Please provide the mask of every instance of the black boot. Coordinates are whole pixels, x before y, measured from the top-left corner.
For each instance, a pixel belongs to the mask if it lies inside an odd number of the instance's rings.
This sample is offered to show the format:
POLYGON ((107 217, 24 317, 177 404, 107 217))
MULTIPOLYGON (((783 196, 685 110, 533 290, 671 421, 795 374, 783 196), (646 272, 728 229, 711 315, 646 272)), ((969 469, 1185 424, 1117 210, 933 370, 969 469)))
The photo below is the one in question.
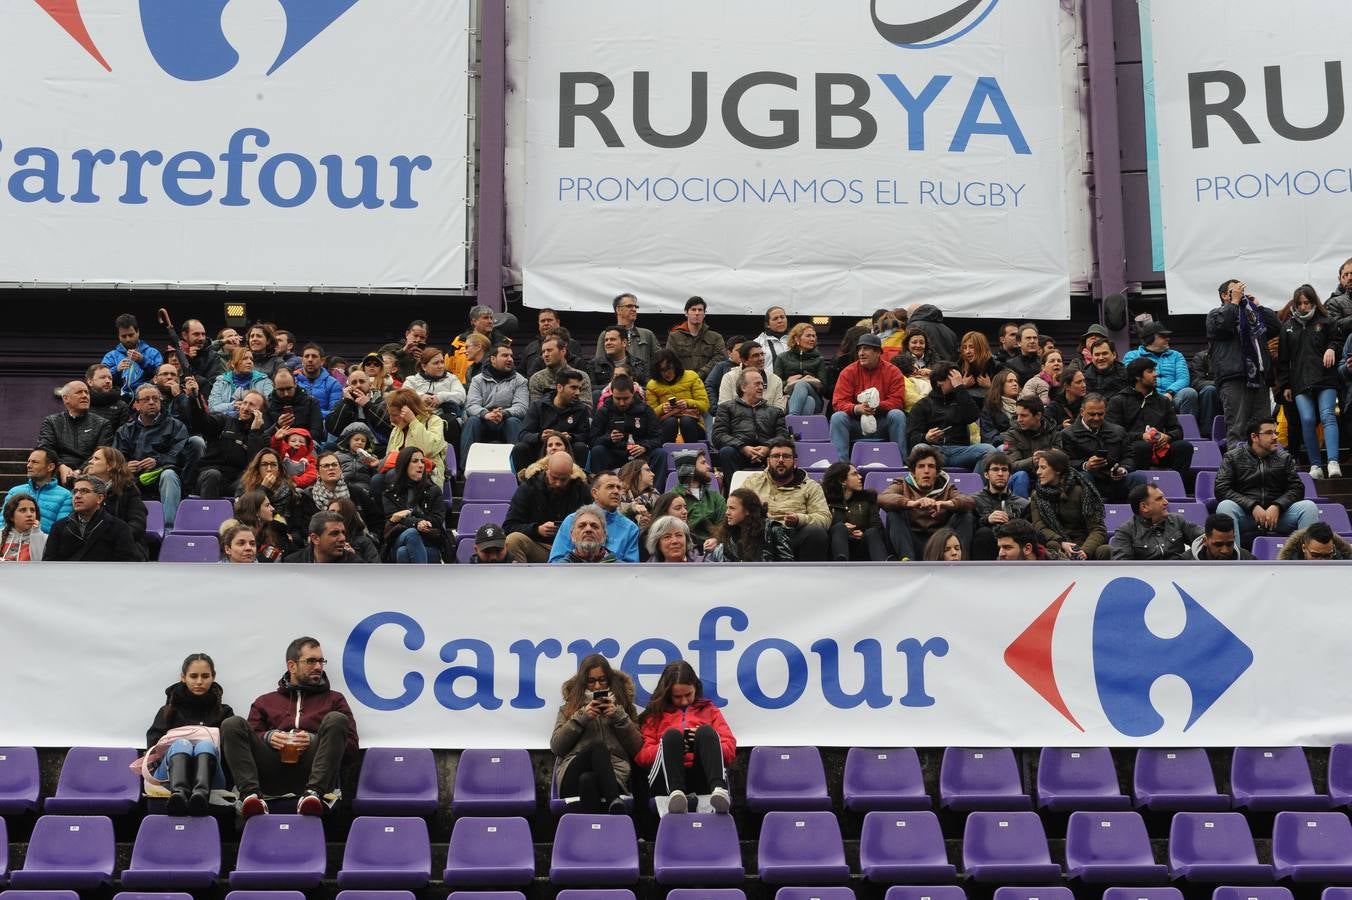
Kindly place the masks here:
POLYGON ((190 785, 189 775, 190 755, 186 753, 179 753, 171 756, 168 763, 169 786, 171 793, 167 803, 167 813, 172 816, 183 816, 187 814, 190 785))
POLYGON ((188 813, 193 816, 204 816, 208 814, 210 793, 216 765, 216 760, 215 756, 203 753, 195 756, 195 784, 187 803, 188 813))

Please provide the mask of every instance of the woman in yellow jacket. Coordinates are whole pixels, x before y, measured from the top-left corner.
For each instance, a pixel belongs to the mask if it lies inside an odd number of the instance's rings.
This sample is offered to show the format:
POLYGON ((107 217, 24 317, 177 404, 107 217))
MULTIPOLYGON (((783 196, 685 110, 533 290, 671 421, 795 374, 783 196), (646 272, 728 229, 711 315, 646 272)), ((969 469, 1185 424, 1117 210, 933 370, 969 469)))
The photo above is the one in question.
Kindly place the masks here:
POLYGON ((669 350, 663 350, 655 359, 653 377, 647 382, 647 401, 659 418, 661 439, 666 443, 676 442, 678 432, 683 442, 701 442, 706 440, 704 418, 709 412, 709 398, 704 384, 696 372, 686 370, 677 355, 669 350))
POLYGON ((447 446, 444 421, 426 408, 420 396, 411 388, 400 388, 386 395, 386 408, 393 428, 386 447, 387 459, 397 457, 398 452, 406 446, 413 446, 422 450, 426 463, 430 465, 432 481, 440 488, 444 485, 447 446))

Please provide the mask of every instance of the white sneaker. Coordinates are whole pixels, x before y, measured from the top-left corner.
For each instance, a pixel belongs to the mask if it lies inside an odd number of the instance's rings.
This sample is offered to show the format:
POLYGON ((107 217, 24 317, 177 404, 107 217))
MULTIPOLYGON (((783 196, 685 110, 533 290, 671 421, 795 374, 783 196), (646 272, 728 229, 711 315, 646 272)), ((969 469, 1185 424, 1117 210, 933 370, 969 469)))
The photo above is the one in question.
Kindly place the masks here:
POLYGON ((1332 460, 1328 463, 1327 472, 1329 478, 1341 478, 1342 474, 1339 462, 1336 460, 1332 460))
POLYGON ((686 794, 682 791, 673 791, 669 797, 668 806, 668 813, 677 814, 683 814, 687 812, 688 806, 688 800, 686 794))
POLYGON ((727 788, 719 787, 712 791, 710 799, 710 805, 715 812, 721 814, 726 814, 730 811, 731 801, 730 794, 727 788))
POLYGON ((1309 473, 1312 478, 1318 480, 1322 480, 1326 477, 1324 471, 1319 465, 1310 466, 1309 473))

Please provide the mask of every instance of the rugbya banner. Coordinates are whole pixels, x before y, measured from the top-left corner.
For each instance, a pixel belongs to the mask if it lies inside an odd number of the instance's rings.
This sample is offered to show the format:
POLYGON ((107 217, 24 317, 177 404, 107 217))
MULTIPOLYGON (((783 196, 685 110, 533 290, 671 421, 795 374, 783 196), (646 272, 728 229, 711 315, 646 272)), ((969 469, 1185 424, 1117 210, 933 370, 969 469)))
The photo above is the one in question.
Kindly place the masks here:
POLYGON ((1277 308, 1290 300, 1296 287, 1309 282, 1325 297, 1337 284, 1339 268, 1352 253, 1348 227, 1352 169, 1346 118, 1347 35, 1352 28, 1352 6, 1333 0, 1291 0, 1278 8, 1258 0, 1157 0, 1141 3, 1145 59, 1153 64, 1153 95, 1149 73, 1146 80, 1147 124, 1153 111, 1154 129, 1147 142, 1154 155, 1156 263, 1166 270, 1170 311, 1201 314, 1219 304, 1218 287, 1229 278, 1241 278, 1259 301, 1277 308))
POLYGON ((212 285, 293 287, 461 289, 465 284, 467 157, 468 25, 470 0, 253 0, 249 2, 154 0, 17 0, 7 5, 0 40, 6 87, 0 95, 0 282, 212 285))
POLYGON ((636 677, 641 709, 667 661, 687 659, 743 744, 865 746, 1137 746, 1327 745, 1352 733, 1344 691, 1352 670, 1337 623, 1349 615, 1343 598, 1328 590, 1335 564, 1001 564, 853 566, 844 581, 839 566, 683 566, 457 567, 453 577, 435 567, 379 567, 219 566, 161 565, 54 564, 4 566, 0 594, 6 627, 0 630, 0 721, 14 746, 138 745, 187 653, 211 653, 228 702, 242 715, 285 674, 285 647, 301 634, 318 638, 333 686, 346 693, 364 746, 546 747, 565 682, 592 651, 636 677))
POLYGON ((774 304, 798 314, 861 314, 885 306, 928 301, 955 315, 1069 317, 1059 3, 1003 0, 853 0, 843 3, 785 3, 780 0, 691 0, 678 4, 579 0, 530 6, 527 104, 524 290, 527 305, 610 312, 609 297, 628 289, 661 312, 678 312, 689 295, 704 296, 712 311, 760 312, 774 304))

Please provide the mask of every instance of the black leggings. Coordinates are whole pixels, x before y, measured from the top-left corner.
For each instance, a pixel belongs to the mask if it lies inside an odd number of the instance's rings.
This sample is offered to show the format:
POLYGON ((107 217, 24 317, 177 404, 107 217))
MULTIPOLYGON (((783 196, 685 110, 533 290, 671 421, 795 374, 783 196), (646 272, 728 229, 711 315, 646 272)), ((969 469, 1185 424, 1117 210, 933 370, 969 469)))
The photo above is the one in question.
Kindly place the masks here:
POLYGON ((684 442, 705 442, 706 438, 703 422, 701 418, 686 416, 673 416, 660 422, 659 426, 660 436, 664 443, 675 443, 679 431, 684 442))
POLYGON ((584 811, 591 813, 604 812, 611 801, 619 797, 622 791, 613 769, 610 753, 603 743, 594 743, 588 750, 580 751, 566 768, 558 788, 560 797, 579 796, 584 811))
POLYGON ((727 788, 726 773, 723 765, 721 744, 716 730, 708 724, 702 724, 694 731, 693 766, 685 767, 685 746, 683 733, 676 729, 669 729, 662 735, 660 753, 649 774, 649 782, 653 796, 663 796, 678 791, 689 793, 708 793, 717 788, 727 788))

